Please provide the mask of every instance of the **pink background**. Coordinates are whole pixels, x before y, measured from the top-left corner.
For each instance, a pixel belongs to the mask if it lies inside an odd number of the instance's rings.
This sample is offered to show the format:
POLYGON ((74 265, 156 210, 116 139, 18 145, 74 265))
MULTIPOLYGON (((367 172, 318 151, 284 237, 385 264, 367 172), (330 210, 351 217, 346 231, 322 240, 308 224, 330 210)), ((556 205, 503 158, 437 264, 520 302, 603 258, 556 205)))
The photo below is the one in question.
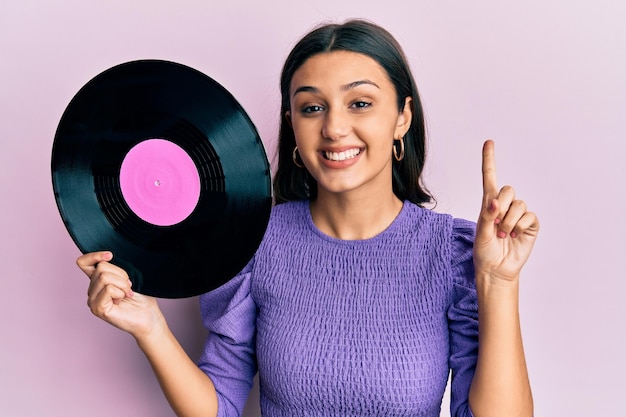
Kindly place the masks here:
MULTIPOLYGON (((514 184, 518 192, 540 216, 543 231, 524 274, 521 296, 523 331, 538 416, 595 416, 624 415, 624 403, 626 287, 624 272, 620 272, 624 254, 625 169, 626 57, 625 3, 617 1, 554 0, 453 2, 449 1, 352 1, 322 0, 303 2, 267 0, 261 2, 217 1, 114 0, 105 2, 20 0, 0 5, 0 281, 0 416, 172 416, 146 362, 130 337, 93 318, 86 307, 87 282, 73 263, 79 253, 64 228, 54 202, 49 166, 53 137, 62 112, 78 89, 99 72, 125 61, 146 58, 168 59, 189 65, 215 78, 237 97, 258 128, 271 155, 274 148, 279 105, 277 86, 281 63, 297 38, 320 20, 366 17, 386 26, 404 45, 423 95, 431 137, 426 181, 439 200, 438 210, 474 219, 481 199, 480 148, 483 138, 495 138, 500 182, 514 184)), ((161 302, 173 329, 192 356, 197 357, 205 336, 198 318, 197 299, 161 302)), ((258 408, 252 403, 245 415, 258 416, 258 408)))

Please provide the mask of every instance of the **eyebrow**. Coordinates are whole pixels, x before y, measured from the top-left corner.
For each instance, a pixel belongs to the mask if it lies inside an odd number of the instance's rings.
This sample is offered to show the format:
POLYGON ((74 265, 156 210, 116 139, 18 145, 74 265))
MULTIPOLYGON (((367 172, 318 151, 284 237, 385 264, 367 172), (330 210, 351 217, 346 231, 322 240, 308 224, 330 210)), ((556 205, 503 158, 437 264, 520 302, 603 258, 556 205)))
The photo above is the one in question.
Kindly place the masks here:
MULTIPOLYGON (((346 84, 339 88, 343 91, 348 91, 357 87, 361 85, 371 85, 375 87, 381 89, 378 85, 372 81, 367 79, 363 79, 346 84)), ((307 92, 318 93, 321 91, 317 87, 311 86, 301 86, 294 91, 293 96, 301 92, 307 92)))

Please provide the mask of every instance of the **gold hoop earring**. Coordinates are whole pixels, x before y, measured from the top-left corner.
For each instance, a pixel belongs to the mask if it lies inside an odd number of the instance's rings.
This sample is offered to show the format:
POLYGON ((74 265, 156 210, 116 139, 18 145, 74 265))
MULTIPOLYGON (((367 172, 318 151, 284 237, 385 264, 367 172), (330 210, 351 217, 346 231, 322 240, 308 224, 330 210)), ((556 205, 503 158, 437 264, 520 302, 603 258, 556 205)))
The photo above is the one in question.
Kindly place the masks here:
POLYGON ((298 163, 298 157, 297 153, 298 149, 296 145, 292 153, 292 159, 295 165, 300 168, 304 168, 306 167, 302 164, 298 163))
POLYGON ((394 143, 395 141, 399 141, 400 145, 400 149, 399 154, 397 148, 395 142, 393 146, 393 155, 395 159, 395 160, 399 162, 403 160, 405 153, 404 145, 404 141, 402 137, 398 138, 400 139, 394 139, 394 143))

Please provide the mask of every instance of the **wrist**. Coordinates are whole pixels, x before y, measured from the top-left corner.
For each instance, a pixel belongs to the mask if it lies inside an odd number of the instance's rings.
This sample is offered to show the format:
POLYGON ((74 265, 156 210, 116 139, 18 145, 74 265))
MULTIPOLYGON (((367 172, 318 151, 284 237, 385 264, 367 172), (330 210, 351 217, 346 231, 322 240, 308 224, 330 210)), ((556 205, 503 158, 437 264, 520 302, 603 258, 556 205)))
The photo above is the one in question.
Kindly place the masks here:
POLYGON ((133 334, 136 342, 142 351, 146 352, 150 350, 154 347, 157 347, 162 344, 164 339, 168 338, 171 332, 167 323, 162 313, 158 310, 154 314, 151 321, 151 325, 146 329, 144 331, 133 334))
POLYGON ((488 304, 492 305, 501 303, 508 306, 516 308, 518 303, 519 293, 519 279, 504 278, 497 274, 491 272, 478 270, 475 275, 476 283, 476 287, 479 304, 484 306, 488 304))
POLYGON ((519 275, 505 275, 489 270, 484 270, 479 268, 475 268, 475 278, 477 285, 483 286, 487 288, 494 288, 503 290, 518 289, 519 287, 519 275))

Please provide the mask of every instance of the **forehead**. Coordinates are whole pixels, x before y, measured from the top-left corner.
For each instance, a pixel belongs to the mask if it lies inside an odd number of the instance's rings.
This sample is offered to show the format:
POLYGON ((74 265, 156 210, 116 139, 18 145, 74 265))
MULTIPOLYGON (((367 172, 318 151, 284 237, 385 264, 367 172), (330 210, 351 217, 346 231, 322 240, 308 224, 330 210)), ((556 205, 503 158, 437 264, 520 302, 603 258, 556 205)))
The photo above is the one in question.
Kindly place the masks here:
POLYGON ((367 79, 372 81, 382 87, 382 85, 393 87, 386 71, 373 59, 366 55, 354 52, 346 51, 334 51, 317 54, 309 58, 295 71, 291 81, 290 87, 292 92, 297 88, 304 85, 317 87, 326 86, 330 87, 346 85, 355 81, 367 79))

